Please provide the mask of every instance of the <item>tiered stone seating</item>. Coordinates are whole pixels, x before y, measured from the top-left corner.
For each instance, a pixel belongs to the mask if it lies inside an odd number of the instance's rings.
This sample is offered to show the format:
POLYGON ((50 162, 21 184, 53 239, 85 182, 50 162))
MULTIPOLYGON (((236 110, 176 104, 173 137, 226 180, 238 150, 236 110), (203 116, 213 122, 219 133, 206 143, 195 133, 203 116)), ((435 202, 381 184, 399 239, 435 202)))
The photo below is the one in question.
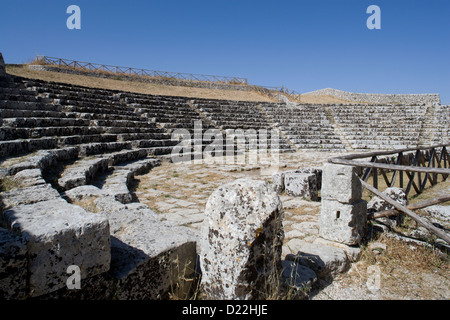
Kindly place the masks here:
MULTIPOLYGON (((215 125, 225 132, 228 130, 243 130, 245 134, 248 130, 252 131, 255 130, 259 143, 263 138, 267 140, 267 145, 270 149, 271 141, 271 130, 273 129, 263 113, 258 109, 256 104, 251 102, 214 100, 200 99, 196 99, 192 102, 200 111, 211 119, 215 125), (266 130, 268 138, 260 137, 260 130, 266 130)), ((280 136, 278 141, 279 145, 278 147, 280 151, 293 151, 290 145, 280 136)))
MULTIPOLYGON (((196 261, 196 237, 189 228, 172 225, 142 204, 134 203, 129 187, 134 175, 145 173, 161 162, 153 155, 169 155, 179 142, 171 137, 177 131, 186 132, 192 142, 197 138, 193 129, 201 121, 203 135, 210 128, 225 134, 227 130, 267 130, 269 142, 271 128, 281 131, 279 147, 283 151, 292 151, 292 145, 299 149, 343 150, 344 145, 334 130, 337 126, 354 149, 409 147, 418 143, 418 136, 437 121, 423 125, 425 108, 413 106, 377 106, 367 105, 329 106, 331 114, 325 113, 323 106, 298 105, 291 108, 283 104, 242 102, 157 96, 90 88, 10 76, 0 76, 0 178, 12 181, 10 188, 0 194, 0 298, 19 298, 44 296, 82 298, 156 299, 167 293, 176 270, 196 261), (79 265, 87 289, 78 291, 66 290, 67 266, 79 265), (75 205, 76 201, 92 201, 98 210, 94 213, 81 204, 75 205), (13 249, 20 253, 14 256, 8 253, 13 249), (5 272, 5 267, 18 273, 5 272), (175 260, 181 263, 177 266, 173 265, 175 260)), ((439 106, 434 110, 433 119, 441 117, 445 123, 442 129, 436 130, 432 140, 448 142, 450 115, 448 106, 439 106)), ((208 145, 208 141, 202 141, 202 149, 208 145)))
POLYGON ((426 109, 425 106, 385 105, 331 105, 336 125, 338 125, 348 141, 352 146, 354 150, 381 149, 390 149, 414 147, 418 145, 419 136, 424 119, 426 109))
POLYGON ((275 125, 279 127, 286 137, 299 149, 331 150, 335 151, 345 150, 344 146, 339 138, 336 134, 329 120, 325 114, 321 105, 299 105, 292 107, 282 104, 271 104, 265 103, 261 105, 265 111, 267 115, 271 118, 275 125))
MULTIPOLYGON (((141 116, 141 113, 136 113, 134 108, 127 105, 127 103, 120 98, 122 94, 117 91, 86 88, 54 83, 46 83, 41 87, 38 83, 32 87, 41 95, 54 98, 54 102, 62 106, 61 110, 67 114, 83 120, 89 121, 90 126, 96 128, 101 128, 100 134, 94 135, 86 139, 92 138, 91 144, 95 144, 86 148, 86 155, 95 154, 133 148, 147 148, 151 154, 165 154, 170 153, 171 149, 175 142, 171 141, 170 137, 164 129, 158 128, 155 122, 141 116)), ((74 137, 66 138, 62 141, 65 143, 83 143, 83 139, 80 140, 74 137)))
MULTIPOLYGON (((163 128, 177 140, 177 136, 182 136, 187 145, 183 147, 179 146, 173 151, 176 153, 193 153, 201 150, 194 150, 194 143, 198 144, 203 151, 208 144, 208 139, 203 139, 200 141, 195 141, 195 137, 202 138, 207 130, 212 129, 217 129, 209 120, 204 118, 190 106, 187 98, 162 96, 152 96, 134 93, 123 93, 121 96, 128 105, 134 109, 135 114, 139 114, 144 118, 156 123, 159 127, 163 128), (188 133, 190 139, 189 141, 184 133, 188 133)), ((148 141, 140 145, 145 147, 148 141)))
MULTIPOLYGON (((0 172, 2 179, 13 180, 12 189, 1 193, 0 237, 13 240, 25 253, 20 257, 5 256, 9 264, 26 269, 25 276, 4 279, 0 275, 0 298, 5 294, 4 287, 10 292, 4 297, 11 298, 50 295, 62 296, 73 292, 66 292, 67 267, 74 265, 80 267, 83 281, 97 288, 108 288, 97 295, 90 289, 84 291, 96 298, 110 298, 120 296, 125 299, 137 296, 156 299, 160 294, 166 294, 169 289, 166 266, 172 266, 172 253, 195 262, 195 243, 191 241, 192 237, 186 228, 169 226, 153 213, 138 206, 124 207, 117 200, 126 203, 132 200, 127 186, 136 173, 144 173, 159 164, 159 160, 147 157, 157 154, 169 154, 176 143, 165 129, 137 113, 114 91, 92 89, 36 80, 28 80, 16 77, 0 77, 0 104, 1 108, 0 155, 2 160, 0 172), (80 188, 94 188, 99 179, 103 179, 95 198, 99 200, 103 213, 94 213, 70 203, 74 200, 67 196, 80 188), (137 288, 132 283, 140 283, 144 276, 151 280, 148 285, 137 288), (137 219, 142 219, 141 223, 131 226, 137 219)), ((90 196, 89 192, 81 191, 80 200, 90 196)), ((4 257, 3 242, 0 241, 0 256, 4 257)))

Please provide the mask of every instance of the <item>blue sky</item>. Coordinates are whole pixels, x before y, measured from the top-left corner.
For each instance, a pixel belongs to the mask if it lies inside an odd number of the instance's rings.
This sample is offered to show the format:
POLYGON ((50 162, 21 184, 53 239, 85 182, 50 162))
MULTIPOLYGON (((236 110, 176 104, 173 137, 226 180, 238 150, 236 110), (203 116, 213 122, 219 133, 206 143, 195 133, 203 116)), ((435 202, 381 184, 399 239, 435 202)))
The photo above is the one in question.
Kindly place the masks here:
POLYGON ((169 71, 244 77, 252 84, 271 86, 283 86, 299 92, 306 92, 328 87, 355 92, 382 93, 441 93, 441 103, 450 104, 450 0, 411 1, 397 0, 342 0, 274 1, 255 0, 125 1, 46 0, 36 1, 1 1, 0 5, 0 49, 7 63, 21 63, 29 61, 37 54, 114 65, 169 71), (67 7, 74 4, 81 8, 81 30, 67 30, 67 7), (369 30, 365 24, 370 15, 365 12, 369 5, 378 5, 381 10, 381 30, 369 30))

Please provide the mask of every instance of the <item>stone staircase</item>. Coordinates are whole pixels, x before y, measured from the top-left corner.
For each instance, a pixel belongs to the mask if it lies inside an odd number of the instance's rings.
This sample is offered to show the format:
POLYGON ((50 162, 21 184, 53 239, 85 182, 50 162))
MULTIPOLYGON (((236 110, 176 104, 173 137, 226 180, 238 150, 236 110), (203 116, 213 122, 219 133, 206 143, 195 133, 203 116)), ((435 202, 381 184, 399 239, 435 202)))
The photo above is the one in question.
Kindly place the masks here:
MULTIPOLYGON (((261 141, 267 141, 267 148, 270 149, 272 134, 271 136, 272 127, 267 119, 259 110, 255 103, 236 101, 210 100, 204 99, 193 99, 192 104, 211 120, 214 125, 224 132, 237 132, 239 129, 246 137, 253 136, 257 139, 258 146, 261 141)), ((292 147, 280 136, 278 140, 278 146, 272 149, 282 152, 293 152, 292 147)))
POLYGON ((340 127, 342 133, 351 145, 352 149, 360 151, 379 149, 394 149, 416 147, 418 144, 421 127, 424 120, 426 109, 422 106, 394 105, 355 105, 331 105, 329 106, 333 113, 336 124, 340 127))
POLYGON ((450 114, 448 106, 443 106, 436 104, 427 104, 427 108, 421 130, 419 136, 419 140, 418 144, 421 146, 428 146, 440 144, 447 142, 450 136, 450 133, 448 129, 450 122, 450 114))
POLYGON ((345 150, 343 143, 336 134, 329 120, 325 114, 323 108, 319 105, 297 105, 293 108, 283 104, 271 104, 265 103, 260 105, 272 120, 272 121, 295 146, 299 149, 311 149, 329 151, 340 151, 345 150))

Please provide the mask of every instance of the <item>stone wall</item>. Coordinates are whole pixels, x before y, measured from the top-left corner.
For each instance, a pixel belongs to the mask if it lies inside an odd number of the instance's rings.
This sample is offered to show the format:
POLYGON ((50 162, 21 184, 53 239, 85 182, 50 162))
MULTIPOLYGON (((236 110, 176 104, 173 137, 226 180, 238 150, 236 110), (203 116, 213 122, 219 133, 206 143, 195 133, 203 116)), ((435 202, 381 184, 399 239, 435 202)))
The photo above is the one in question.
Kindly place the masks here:
POLYGON ((356 93, 348 92, 330 88, 327 88, 311 92, 304 93, 310 95, 329 95, 341 99, 354 102, 361 102, 383 104, 417 104, 436 103, 440 103, 440 94, 383 94, 361 93, 356 93))

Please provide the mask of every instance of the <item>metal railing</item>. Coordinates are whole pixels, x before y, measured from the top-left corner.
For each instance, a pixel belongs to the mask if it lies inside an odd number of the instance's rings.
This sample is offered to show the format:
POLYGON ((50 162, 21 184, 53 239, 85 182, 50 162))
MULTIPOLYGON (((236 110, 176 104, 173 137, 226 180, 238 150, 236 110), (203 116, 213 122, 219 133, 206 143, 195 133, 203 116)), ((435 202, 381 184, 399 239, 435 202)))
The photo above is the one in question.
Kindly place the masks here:
POLYGON ((127 67, 116 66, 85 62, 59 58, 38 55, 35 59, 34 64, 71 68, 79 69, 89 71, 111 73, 119 75, 142 76, 147 77, 162 78, 188 81, 211 82, 220 83, 242 85, 247 85, 247 79, 245 78, 200 74, 184 73, 161 71, 127 67))

